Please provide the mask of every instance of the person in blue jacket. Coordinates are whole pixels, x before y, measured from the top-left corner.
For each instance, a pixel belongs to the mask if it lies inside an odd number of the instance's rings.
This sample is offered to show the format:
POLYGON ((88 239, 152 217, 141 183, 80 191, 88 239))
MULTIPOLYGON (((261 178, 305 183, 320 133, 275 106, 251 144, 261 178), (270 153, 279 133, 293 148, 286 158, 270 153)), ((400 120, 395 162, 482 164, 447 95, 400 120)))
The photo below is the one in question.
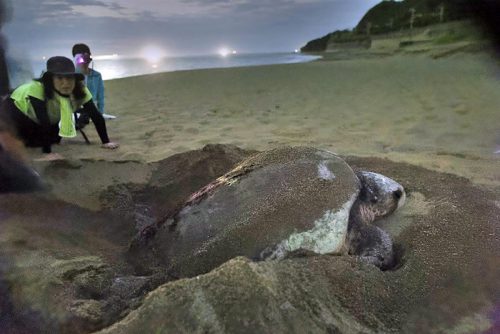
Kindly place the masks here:
POLYGON ((104 84, 101 73, 90 67, 92 61, 90 48, 86 44, 78 43, 73 46, 72 51, 77 71, 85 76, 85 83, 90 92, 98 110, 106 119, 116 117, 105 114, 104 84))

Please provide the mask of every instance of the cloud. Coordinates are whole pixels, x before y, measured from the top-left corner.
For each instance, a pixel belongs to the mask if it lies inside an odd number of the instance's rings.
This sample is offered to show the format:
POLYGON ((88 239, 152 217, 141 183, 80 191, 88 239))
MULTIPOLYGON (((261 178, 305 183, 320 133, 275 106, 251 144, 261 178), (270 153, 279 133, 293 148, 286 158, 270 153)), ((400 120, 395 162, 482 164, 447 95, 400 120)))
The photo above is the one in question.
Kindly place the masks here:
POLYGON ((145 15, 128 9, 122 6, 115 4, 111 4, 106 6, 96 5, 74 5, 71 7, 72 15, 76 15, 85 17, 104 18, 118 18, 135 21, 145 16, 145 15))
POLYGON ((149 17, 158 20, 166 20, 174 18, 224 18, 229 15, 244 16, 249 17, 255 14, 271 14, 285 11, 300 6, 321 3, 327 4, 333 2, 330 0, 169 0, 167 4, 164 0, 121 0, 119 5, 115 2, 104 3, 100 1, 90 0, 75 0, 66 2, 76 13, 91 17, 117 17, 134 21, 143 17, 149 17), (96 7, 100 7, 99 11, 96 7))
POLYGON ((38 24, 65 22, 72 19, 84 17, 93 18, 117 18, 130 21, 137 21, 143 19, 161 21, 166 21, 177 18, 192 19, 211 19, 250 18, 257 19, 261 16, 278 18, 288 12, 303 7, 318 5, 329 6, 333 3, 350 2, 346 0, 220 0, 123 0, 111 1, 89 0, 27 0, 19 1, 15 0, 14 5, 14 16, 26 22, 34 22, 38 24))
POLYGON ((119 53, 134 53, 136 46, 146 42, 159 45, 173 54, 199 54, 209 52, 215 47, 225 45, 233 47, 239 51, 254 52, 292 50, 301 46, 307 41, 338 29, 352 28, 367 9, 380 0, 105 0, 12 0, 14 16, 10 23, 6 23, 4 31, 10 41, 11 48, 23 50, 33 56, 56 54, 67 54, 74 42, 83 42, 92 45, 92 49, 96 54, 119 53))
POLYGON ((21 1, 13 1, 12 5, 13 7, 14 20, 25 22, 33 22, 36 24, 47 24, 45 23, 56 24, 84 16, 95 17, 95 16, 110 17, 117 17, 118 14, 125 18, 131 13, 121 13, 128 9, 115 2, 107 2, 96 0, 25 0, 21 1))

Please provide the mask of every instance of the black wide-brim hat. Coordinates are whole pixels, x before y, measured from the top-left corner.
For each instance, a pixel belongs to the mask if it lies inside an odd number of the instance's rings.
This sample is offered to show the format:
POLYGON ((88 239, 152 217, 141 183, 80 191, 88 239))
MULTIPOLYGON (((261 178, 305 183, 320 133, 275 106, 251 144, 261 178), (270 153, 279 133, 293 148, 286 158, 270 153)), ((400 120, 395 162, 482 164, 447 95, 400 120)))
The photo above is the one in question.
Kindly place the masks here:
POLYGON ((61 56, 55 56, 48 59, 46 65, 46 70, 42 77, 44 77, 49 74, 56 75, 69 76, 73 75, 76 80, 84 80, 84 75, 76 72, 75 66, 72 60, 68 58, 61 56))

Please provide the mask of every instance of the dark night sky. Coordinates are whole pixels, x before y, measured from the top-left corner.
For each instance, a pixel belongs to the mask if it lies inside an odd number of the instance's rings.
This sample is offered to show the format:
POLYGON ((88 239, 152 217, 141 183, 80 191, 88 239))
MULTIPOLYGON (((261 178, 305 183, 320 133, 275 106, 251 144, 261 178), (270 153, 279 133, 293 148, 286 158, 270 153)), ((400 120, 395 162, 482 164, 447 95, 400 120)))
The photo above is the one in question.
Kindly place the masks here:
POLYGON ((120 0, 113 1, 87 0, 10 0, 13 14, 5 29, 11 50, 22 53, 31 58, 56 55, 69 55, 73 43, 82 42, 89 44, 94 55, 112 54, 131 55, 140 55, 146 46, 154 46, 168 56, 207 54, 217 53, 223 47, 240 53, 261 52, 292 51, 301 47, 308 41, 338 29, 353 28, 367 10, 377 4, 380 0, 120 0))

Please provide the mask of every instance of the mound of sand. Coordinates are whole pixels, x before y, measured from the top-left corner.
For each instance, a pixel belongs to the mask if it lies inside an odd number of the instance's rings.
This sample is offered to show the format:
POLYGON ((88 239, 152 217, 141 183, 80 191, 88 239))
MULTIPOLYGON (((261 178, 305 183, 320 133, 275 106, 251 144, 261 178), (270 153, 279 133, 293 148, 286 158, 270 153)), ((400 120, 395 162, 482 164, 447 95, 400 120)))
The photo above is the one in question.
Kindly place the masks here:
POLYGON ((494 315, 498 310, 500 263, 500 247, 498 219, 500 214, 496 193, 477 186, 463 178, 385 159, 348 157, 347 161, 357 169, 377 171, 398 180, 408 191, 408 204, 380 225, 393 234, 401 256, 400 266, 396 270, 384 272, 348 256, 320 256, 254 263, 242 258, 233 259, 208 274, 171 282, 168 273, 155 272, 148 276, 136 276, 123 257, 129 241, 140 225, 163 215, 182 201, 191 193, 226 171, 250 153, 233 147, 209 146, 202 150, 186 152, 156 163, 116 163, 87 160, 70 163, 49 163, 40 168, 42 175, 53 188, 45 193, 19 195, 3 195, 0 202, 1 222, 0 254, 2 327, 17 333, 30 333, 42 329, 53 332, 84 333, 108 327, 103 333, 138 333, 160 331, 164 333, 221 332, 324 332, 359 333, 446 332, 475 333, 496 328, 494 315), (118 176, 85 195, 91 198, 86 204, 101 201, 100 208, 86 208, 78 204, 78 196, 64 198, 59 184, 93 175, 97 169, 118 176), (132 169, 144 177, 129 181, 124 172, 132 169))

